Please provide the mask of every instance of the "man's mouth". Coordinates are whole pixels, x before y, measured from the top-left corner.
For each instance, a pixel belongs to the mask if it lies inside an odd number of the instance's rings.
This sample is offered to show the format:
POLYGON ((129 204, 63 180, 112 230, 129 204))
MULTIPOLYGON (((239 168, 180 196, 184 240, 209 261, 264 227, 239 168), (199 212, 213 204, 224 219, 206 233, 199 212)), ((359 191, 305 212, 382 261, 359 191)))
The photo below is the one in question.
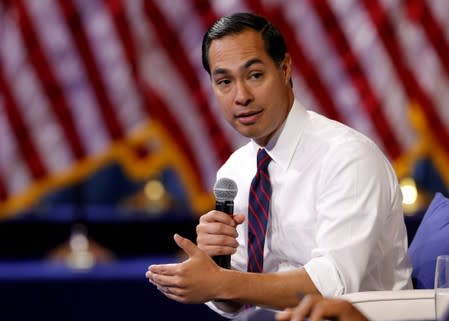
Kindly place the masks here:
POLYGON ((237 118, 239 122, 246 125, 249 124, 255 123, 260 116, 262 114, 263 110, 259 110, 257 111, 249 111, 240 113, 235 116, 235 118, 237 118))

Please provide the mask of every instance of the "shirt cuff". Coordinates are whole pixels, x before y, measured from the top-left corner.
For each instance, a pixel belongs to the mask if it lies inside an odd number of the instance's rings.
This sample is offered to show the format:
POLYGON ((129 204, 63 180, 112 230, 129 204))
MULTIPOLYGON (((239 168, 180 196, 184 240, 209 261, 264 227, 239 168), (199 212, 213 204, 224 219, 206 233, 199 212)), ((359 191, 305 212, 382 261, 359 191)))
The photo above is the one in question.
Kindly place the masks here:
POLYGON ((304 267, 310 278, 321 295, 331 297, 340 295, 345 293, 345 289, 344 285, 334 264, 329 258, 325 257, 318 257, 314 258, 304 265, 304 267))
POLYGON ((222 316, 227 318, 232 319, 239 315, 243 310, 244 312, 243 308, 239 310, 232 313, 228 312, 225 312, 217 307, 214 302, 215 301, 209 301, 205 303, 210 309, 211 309, 222 316))

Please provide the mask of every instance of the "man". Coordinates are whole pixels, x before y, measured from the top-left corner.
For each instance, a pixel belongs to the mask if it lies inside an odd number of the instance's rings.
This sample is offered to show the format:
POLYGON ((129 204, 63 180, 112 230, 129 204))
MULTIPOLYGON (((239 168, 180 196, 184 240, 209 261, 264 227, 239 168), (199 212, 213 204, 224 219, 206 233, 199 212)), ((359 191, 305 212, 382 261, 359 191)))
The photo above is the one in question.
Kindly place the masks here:
POLYGON ((296 305, 299 293, 318 293, 327 296, 365 290, 385 290, 410 288, 411 269, 407 256, 407 238, 402 212, 402 199, 396 176, 383 154, 368 138, 341 124, 307 110, 295 99, 291 84, 292 62, 282 36, 276 28, 262 17, 245 13, 238 13, 218 20, 208 31, 203 40, 203 65, 210 75, 213 89, 225 118, 240 134, 252 140, 233 154, 217 173, 217 178, 227 177, 235 181, 238 187, 233 216, 217 211, 211 211, 202 216, 197 227, 197 245, 175 234, 175 241, 190 258, 179 264, 150 266, 145 276, 168 297, 179 302, 194 303, 207 302, 210 307, 226 317, 234 317, 243 310, 245 304, 281 309, 296 305), (210 258, 218 255, 232 255, 232 269, 222 269, 210 258))

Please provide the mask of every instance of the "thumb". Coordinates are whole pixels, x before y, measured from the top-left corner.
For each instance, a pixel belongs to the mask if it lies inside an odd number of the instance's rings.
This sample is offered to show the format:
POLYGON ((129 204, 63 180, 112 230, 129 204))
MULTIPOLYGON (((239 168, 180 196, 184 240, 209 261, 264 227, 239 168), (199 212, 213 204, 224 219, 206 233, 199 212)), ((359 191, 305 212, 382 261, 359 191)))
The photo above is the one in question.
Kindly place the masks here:
POLYGON ((244 222, 245 218, 245 215, 241 214, 235 214, 234 216, 233 214, 233 219, 236 224, 237 225, 238 225, 244 222))
POLYGON ((188 239, 183 237, 178 234, 174 234, 174 239, 177 245, 190 257, 194 256, 194 255, 200 251, 200 249, 192 242, 188 239))

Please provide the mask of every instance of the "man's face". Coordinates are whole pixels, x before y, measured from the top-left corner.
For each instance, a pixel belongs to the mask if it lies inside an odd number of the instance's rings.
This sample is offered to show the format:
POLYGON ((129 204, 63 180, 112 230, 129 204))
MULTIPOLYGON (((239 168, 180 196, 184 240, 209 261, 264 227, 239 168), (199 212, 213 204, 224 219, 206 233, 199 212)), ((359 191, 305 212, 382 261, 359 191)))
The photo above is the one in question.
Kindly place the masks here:
POLYGON ((213 40, 209 49, 209 61, 213 91, 217 98, 226 119, 239 133, 246 137, 253 138, 259 145, 264 146, 284 121, 287 116, 293 102, 293 96, 289 82, 291 75, 291 61, 288 53, 279 67, 265 51, 263 39, 260 34, 250 29, 236 35, 229 35, 217 40, 213 40))

